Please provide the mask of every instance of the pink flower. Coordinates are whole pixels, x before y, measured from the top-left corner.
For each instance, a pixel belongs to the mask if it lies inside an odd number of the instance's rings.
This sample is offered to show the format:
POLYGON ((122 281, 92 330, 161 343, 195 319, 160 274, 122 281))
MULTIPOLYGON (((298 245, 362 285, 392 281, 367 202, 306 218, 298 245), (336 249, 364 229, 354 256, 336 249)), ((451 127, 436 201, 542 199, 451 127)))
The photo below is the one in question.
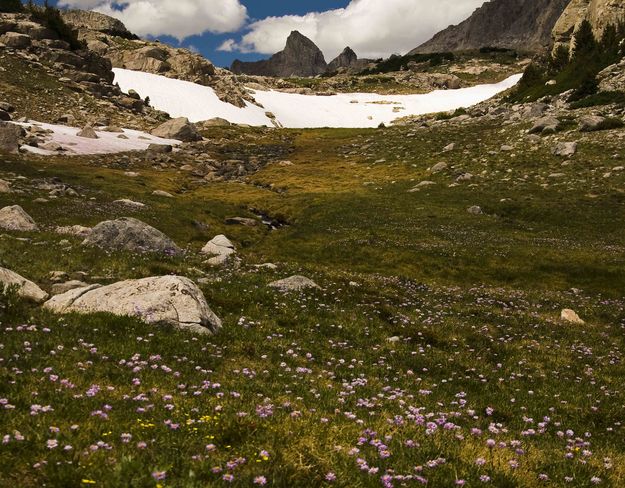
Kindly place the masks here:
POLYGON ((267 479, 263 476, 258 476, 254 478, 254 484, 259 485, 264 485, 267 483, 267 479))

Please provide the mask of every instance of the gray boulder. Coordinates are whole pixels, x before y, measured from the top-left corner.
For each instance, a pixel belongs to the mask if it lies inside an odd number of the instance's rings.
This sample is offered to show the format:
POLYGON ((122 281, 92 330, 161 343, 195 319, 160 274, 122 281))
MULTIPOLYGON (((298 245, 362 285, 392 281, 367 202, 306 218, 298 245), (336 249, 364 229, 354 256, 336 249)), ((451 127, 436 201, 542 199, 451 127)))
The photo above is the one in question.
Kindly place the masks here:
POLYGON ((25 130, 20 126, 12 123, 0 122, 0 152, 13 153, 19 153, 19 147, 20 139, 24 137, 26 134, 25 130))
POLYGON ((537 119, 529 132, 531 134, 548 134, 557 132, 560 127, 561 123, 557 118, 548 116, 537 119))
POLYGON ((24 211, 22 207, 18 205, 10 206, 0 209, 0 228, 6 230, 28 232, 37 231, 38 227, 34 220, 24 211))
POLYGON ((172 254, 180 254, 181 250, 172 240, 160 231, 141 221, 133 218, 121 218, 116 220, 102 222, 94 227, 82 244, 88 246, 96 246, 106 250, 117 251, 126 251, 144 253, 150 252, 172 254))
POLYGON ((198 141, 202 139, 202 137, 197 130, 196 126, 189 122, 188 118, 180 118, 172 119, 164 123, 152 131, 152 135, 166 139, 174 139, 189 142, 198 141))
POLYGON ((579 128, 580 132, 591 132, 603 130, 613 129, 623 127, 623 121, 619 119, 615 118, 610 118, 594 115, 589 115, 581 118, 579 122, 579 128))
POLYGON ((79 137, 93 139, 97 139, 99 138, 96 132, 93 127, 89 126, 85 126, 83 129, 76 134, 79 137))
POLYGON ((5 268, 0 268, 0 283, 5 287, 15 287, 17 291, 17 294, 23 298, 39 303, 43 302, 48 298, 48 294, 42 290, 34 283, 14 272, 5 268))
POLYGON ((577 142, 559 142, 553 150, 553 154, 557 156, 568 157, 573 156, 577 151, 577 142))
POLYGON ((284 279, 272 282, 268 286, 276 289, 283 292, 300 291, 307 289, 320 289, 320 287, 313 281, 303 276, 296 275, 284 279))
POLYGON ((75 289, 54 297, 45 303, 44 307, 58 313, 90 313, 105 312, 120 316, 134 316, 149 324, 163 324, 201 334, 211 334, 221 328, 221 321, 212 311, 198 286, 187 278, 176 276, 163 276, 123 281, 107 286, 94 285, 75 289))

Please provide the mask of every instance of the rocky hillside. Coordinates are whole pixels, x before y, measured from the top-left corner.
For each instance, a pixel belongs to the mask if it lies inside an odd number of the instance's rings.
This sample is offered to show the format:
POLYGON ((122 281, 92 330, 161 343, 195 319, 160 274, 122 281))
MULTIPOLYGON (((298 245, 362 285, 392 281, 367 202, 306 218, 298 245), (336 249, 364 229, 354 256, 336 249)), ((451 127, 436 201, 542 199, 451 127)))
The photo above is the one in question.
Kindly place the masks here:
POLYGON ((588 20, 592 25, 596 36, 600 37, 607 26, 611 24, 615 24, 621 21, 625 21, 625 3, 621 0, 572 0, 555 25, 552 34, 555 49, 560 46, 572 47, 572 41, 573 35, 583 20, 588 20))
POLYGON ((514 49, 526 52, 531 51, 541 51, 547 48, 551 43, 551 33, 554 25, 566 7, 570 0, 491 0, 478 9, 465 21, 455 26, 451 26, 437 34, 430 40, 413 50, 409 54, 470 50, 486 47, 498 47, 514 49))
POLYGON ((289 36, 284 50, 273 55, 270 59, 253 62, 234 61, 231 67, 231 71, 237 74, 244 74, 264 76, 272 76, 285 78, 295 76, 315 76, 325 73, 327 69, 327 64, 321 51, 311 40, 297 31, 293 31, 289 36))

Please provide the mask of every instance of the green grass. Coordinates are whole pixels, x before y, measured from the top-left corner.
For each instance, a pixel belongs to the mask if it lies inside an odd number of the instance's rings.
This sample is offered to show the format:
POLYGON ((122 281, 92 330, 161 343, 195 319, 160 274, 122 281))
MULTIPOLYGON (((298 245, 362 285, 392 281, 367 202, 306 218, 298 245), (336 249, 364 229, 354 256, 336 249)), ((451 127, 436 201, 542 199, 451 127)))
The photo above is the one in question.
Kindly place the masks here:
POLYGON ((210 136, 229 142, 211 148, 217 159, 257 158, 271 150, 277 154, 255 173, 238 180, 199 184, 191 174, 137 162, 124 169, 106 168, 106 158, 2 159, 0 177, 11 181, 18 193, 0 194, 0 206, 20 203, 44 231, 25 235, 6 232, 0 236, 0 263, 49 288, 49 271, 88 272, 87 281, 104 283, 171 272, 197 279, 213 311, 223 319, 224 327, 215 337, 198 337, 105 314, 56 316, 7 294, 1 297, 0 396, 2 400, 0 485, 25 486, 187 487, 250 486, 259 475, 276 487, 376 487, 393 475, 392 486, 415 486, 427 478, 429 486, 447 487, 462 479, 470 486, 487 486, 480 477, 497 487, 590 486, 599 477, 599 486, 621 487, 625 481, 622 414, 623 396, 625 237, 620 219, 625 205, 623 159, 611 157, 623 149, 614 131, 570 135, 580 142, 577 156, 566 162, 551 154, 551 137, 532 147, 522 135, 527 126, 478 123, 460 127, 268 131, 217 128, 210 136), (82 248, 79 239, 54 234, 55 225, 89 224, 129 214, 158 227, 188 251, 183 257, 140 256, 82 248), (220 232, 234 240, 243 263, 239 269, 208 269, 198 251, 205 242, 220 232), (317 281, 322 290, 284 296, 266 286, 270 281, 299 273, 317 281), (83 195, 36 204, 34 199, 48 195, 33 185, 35 179, 57 177, 83 195), (281 228, 226 226, 225 217, 253 217, 252 208, 289 222, 281 228), (562 308, 575 308, 587 325, 564 324, 558 319, 562 308), (146 209, 133 213, 110 202, 127 197, 147 204, 146 209), (433 176, 427 169, 443 160, 449 169, 433 176), (437 183, 414 193, 408 191, 424 179, 437 183), (276 262, 278 271, 258 270, 254 264, 276 262), (169 190, 174 199, 152 197, 153 189, 169 190), (50 406, 54 410, 31 415, 31 405, 50 406), (456 184, 457 176, 469 171, 474 179, 456 184), (479 204, 485 213, 476 217, 466 210, 479 204), (140 172, 138 179, 124 176, 126 169, 140 172), (502 143, 514 146, 513 152, 500 152, 502 143), (441 152, 451 142, 457 143, 454 152, 441 152))

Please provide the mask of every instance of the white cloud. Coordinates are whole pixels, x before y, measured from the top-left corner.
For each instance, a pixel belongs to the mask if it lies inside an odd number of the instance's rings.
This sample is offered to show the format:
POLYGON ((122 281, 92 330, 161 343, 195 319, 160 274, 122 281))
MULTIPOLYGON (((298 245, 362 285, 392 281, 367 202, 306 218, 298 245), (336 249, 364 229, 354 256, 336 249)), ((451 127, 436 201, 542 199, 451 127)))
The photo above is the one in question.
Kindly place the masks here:
POLYGON ((314 41, 324 53, 328 62, 336 56, 348 45, 361 57, 375 58, 387 56, 394 53, 404 53, 416 47, 436 33, 451 24, 460 22, 469 16, 473 10, 483 4, 484 0, 351 0, 348 7, 321 12, 312 12, 302 16, 294 16, 268 17, 249 25, 249 32, 244 35, 239 43, 229 39, 221 46, 221 50, 272 54, 283 49, 287 37, 292 30, 297 30, 314 41))
POLYGON ((65 7, 93 10, 116 18, 122 21, 130 31, 141 36, 153 36, 170 35, 181 41, 189 36, 202 34, 207 32, 216 33, 236 32, 242 28, 247 20, 247 8, 237 0, 124 0, 120 1, 108 0, 61 0, 58 5, 65 7))

